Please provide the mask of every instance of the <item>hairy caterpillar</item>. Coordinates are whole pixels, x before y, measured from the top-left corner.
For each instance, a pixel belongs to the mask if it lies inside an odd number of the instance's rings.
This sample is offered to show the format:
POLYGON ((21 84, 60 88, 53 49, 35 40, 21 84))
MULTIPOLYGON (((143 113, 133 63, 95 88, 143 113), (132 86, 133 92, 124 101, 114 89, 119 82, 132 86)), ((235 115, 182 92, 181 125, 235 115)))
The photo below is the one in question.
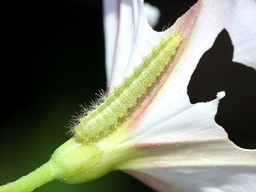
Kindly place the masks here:
POLYGON ((91 143, 99 140, 114 131, 118 127, 120 118, 124 117, 127 113, 128 109, 136 105, 138 98, 142 97, 147 91, 147 88, 151 86, 155 82, 157 77, 163 72, 165 68, 171 61, 174 55, 182 40, 182 38, 177 32, 164 38, 157 46, 153 48, 152 52, 144 58, 142 62, 139 66, 135 68, 133 73, 129 77, 125 78, 123 83, 115 89, 110 95, 106 97, 104 101, 93 110, 88 112, 86 116, 80 118, 78 123, 75 127, 75 138, 79 141, 83 143, 91 143))

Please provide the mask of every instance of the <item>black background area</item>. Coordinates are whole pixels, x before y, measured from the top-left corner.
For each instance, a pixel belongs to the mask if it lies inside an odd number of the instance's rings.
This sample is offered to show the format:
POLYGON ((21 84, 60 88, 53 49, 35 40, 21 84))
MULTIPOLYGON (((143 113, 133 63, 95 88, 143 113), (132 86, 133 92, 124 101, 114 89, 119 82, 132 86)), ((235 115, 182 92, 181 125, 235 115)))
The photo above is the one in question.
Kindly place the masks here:
POLYGON ((216 98, 216 93, 220 91, 225 91, 226 95, 223 99, 220 100, 218 111, 215 119, 218 124, 224 127, 227 132, 228 132, 229 138, 239 146, 246 148, 255 148, 256 122, 256 73, 255 69, 246 66, 240 63, 237 63, 232 61, 234 49, 231 40, 227 31, 223 30, 218 36, 213 45, 201 58, 198 65, 191 78, 188 88, 188 93, 191 103, 195 103, 199 102, 212 100, 216 98))

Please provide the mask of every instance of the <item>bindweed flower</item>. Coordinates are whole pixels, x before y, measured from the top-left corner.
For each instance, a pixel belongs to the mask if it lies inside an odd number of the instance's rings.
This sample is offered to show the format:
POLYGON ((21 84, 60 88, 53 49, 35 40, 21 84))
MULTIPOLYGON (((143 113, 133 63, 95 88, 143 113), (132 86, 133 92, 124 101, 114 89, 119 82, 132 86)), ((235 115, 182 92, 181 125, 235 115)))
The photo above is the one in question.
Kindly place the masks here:
POLYGON ((188 84, 195 69, 205 52, 211 48, 220 35, 224 33, 230 37, 234 50, 230 60, 256 69, 256 42, 254 38, 256 34, 256 4, 255 0, 200 0, 170 28, 162 32, 156 32, 149 26, 144 11, 143 0, 104 0, 106 39, 106 58, 107 74, 109 86, 108 95, 103 101, 85 116, 79 118, 77 124, 73 127, 74 136, 55 151, 48 163, 42 166, 35 171, 15 182, 0 187, 0 192, 7 191, 30 191, 43 184, 54 179, 58 179, 67 183, 79 183, 93 180, 113 170, 121 170, 137 178, 157 191, 252 191, 256 189, 256 151, 243 149, 238 147, 228 139, 227 133, 213 120, 217 111, 219 100, 225 96, 224 92, 216 93, 216 98, 208 102, 201 102, 191 105, 187 92, 188 84))
POLYGON ((192 74, 202 56, 213 44, 217 36, 225 29, 231 38, 234 48, 234 52, 230 59, 256 69, 256 40, 252 37, 256 36, 256 27, 251 23, 256 23, 256 2, 252 0, 245 1, 201 0, 184 15, 169 29, 161 33, 154 32, 147 24, 143 11, 142 2, 136 1, 122 2, 117 7, 116 11, 109 11, 110 4, 106 6, 106 17, 105 25, 107 41, 107 70, 110 84, 121 84, 123 77, 121 73, 130 74, 139 59, 150 51, 152 44, 160 39, 166 33, 171 33, 177 31, 184 37, 183 43, 180 48, 173 63, 159 83, 154 89, 146 102, 139 107, 139 112, 132 116, 127 125, 130 134, 123 143, 130 144, 137 151, 142 154, 140 158, 134 158, 119 167, 158 191, 174 191, 178 190, 191 191, 254 191, 256 187, 256 151, 241 149, 229 140, 226 132, 214 121, 214 117, 217 112, 218 102, 224 93, 218 93, 216 99, 206 103, 191 104, 187 92, 187 87, 192 74), (117 25, 113 26, 107 26, 113 19, 113 14, 117 25), (115 38, 110 38, 111 33, 115 38))

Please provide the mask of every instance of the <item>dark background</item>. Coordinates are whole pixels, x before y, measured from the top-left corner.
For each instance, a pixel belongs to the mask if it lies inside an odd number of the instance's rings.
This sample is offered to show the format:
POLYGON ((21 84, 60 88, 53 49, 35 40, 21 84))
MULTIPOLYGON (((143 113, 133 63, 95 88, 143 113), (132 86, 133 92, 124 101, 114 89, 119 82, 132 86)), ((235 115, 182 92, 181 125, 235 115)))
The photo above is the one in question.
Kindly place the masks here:
MULTIPOLYGON (((52 153, 57 147, 68 139, 66 126, 73 115, 80 111, 79 105, 94 99, 98 89, 106 89, 106 81, 104 61, 104 45, 101 1, 71 0, 49 0, 47 1, 11 1, 3 3, 4 13, 1 29, 2 33, 1 70, 1 91, 0 152, 0 185, 16 179, 23 175, 28 173, 47 161, 52 153)), ((256 91, 254 70, 243 87, 248 87, 247 96, 240 99, 241 103, 235 103, 230 100, 219 118, 233 141, 241 147, 256 148, 256 144, 252 137, 256 135, 255 126, 255 105, 256 91), (238 105, 244 109, 236 107, 238 105)), ((64 184, 57 181, 51 182, 36 190, 36 192, 46 192, 60 191, 64 192, 95 191, 150 191, 150 189, 131 177, 121 172, 113 172, 100 179, 87 183, 75 185, 64 184)), ((161 1, 149 1, 153 4, 158 4, 162 11, 161 20, 156 29, 160 31, 167 25, 174 23, 176 19, 188 10, 196 1, 183 0, 161 1)), ((191 97, 200 100, 202 93, 195 90, 191 97)), ((247 77, 247 73, 238 73, 237 76, 247 77)), ((218 75, 218 65, 209 65, 214 67, 218 75)), ((238 71, 244 71, 242 66, 238 71)), ((205 73, 211 71, 202 69, 205 73)))

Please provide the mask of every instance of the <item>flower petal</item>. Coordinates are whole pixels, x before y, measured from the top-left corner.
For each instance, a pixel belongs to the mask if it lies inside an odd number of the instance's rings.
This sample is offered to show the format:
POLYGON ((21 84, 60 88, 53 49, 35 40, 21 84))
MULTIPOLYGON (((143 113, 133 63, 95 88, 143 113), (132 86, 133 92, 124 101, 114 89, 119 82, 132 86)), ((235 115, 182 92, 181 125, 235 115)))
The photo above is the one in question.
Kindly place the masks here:
MULTIPOLYGON (((256 58, 255 54, 256 46, 256 41, 254 37, 256 34, 256 27, 253 26, 256 21, 256 2, 253 0, 201 0, 194 6, 181 18, 176 23, 169 31, 179 31, 185 38, 184 42, 172 67, 163 80, 157 90, 151 94, 149 99, 143 102, 138 113, 134 113, 127 125, 130 135, 122 144, 133 145, 135 150, 141 154, 140 158, 131 160, 121 165, 117 168, 124 170, 129 170, 128 173, 138 178, 159 191, 169 191, 173 186, 186 191, 251 191, 255 189, 256 177, 256 150, 244 150, 239 148, 229 141, 226 132, 214 121, 214 117, 217 111, 218 101, 224 96, 223 93, 218 93, 216 99, 206 103, 190 104, 187 92, 187 87, 191 76, 202 55, 211 47, 217 36, 224 28, 228 31, 234 46, 234 55, 233 60, 248 66, 256 68, 256 58)), ((132 50, 129 62, 137 61, 132 50)), ((147 35, 141 42, 150 42, 147 35)), ((116 80, 117 76, 112 76, 112 82, 116 80)), ((132 65, 128 65, 127 72, 132 65)))
POLYGON ((144 8, 145 14, 147 18, 149 25, 152 27, 156 26, 160 16, 160 12, 157 8, 153 6, 148 3, 144 3, 144 8))
POLYGON ((206 50, 210 48, 218 34, 225 28, 229 32, 235 49, 234 56, 237 61, 246 65, 256 67, 256 59, 254 50, 256 50, 256 41, 251 39, 256 35, 256 29, 251 29, 251 24, 256 22, 256 5, 255 1, 249 0, 240 7, 240 1, 227 1, 219 0, 217 1, 210 0, 206 1, 200 1, 194 6, 181 18, 177 22, 170 30, 175 31, 179 31, 185 38, 184 48, 180 50, 180 55, 173 65, 164 82, 160 82, 161 88, 157 90, 155 94, 149 98, 150 102, 145 102, 141 105, 139 113, 133 116, 127 126, 131 131, 131 135, 126 141, 132 143, 170 142, 172 141, 186 139, 187 141, 196 140, 218 139, 223 138, 227 139, 227 135, 223 129, 214 121, 214 117, 217 111, 219 97, 211 102, 203 103, 191 104, 187 92, 187 87, 191 76, 199 60, 206 50), (249 35, 255 35, 250 37, 237 34, 234 27, 229 24, 235 19, 234 25, 238 28, 240 27, 239 21, 243 22, 244 30, 251 31, 249 35), (251 16, 246 17, 243 21, 236 18, 242 12, 251 13, 251 16), (244 4, 248 4, 246 8, 244 4))
POLYGON ((104 26, 105 44, 106 60, 106 64, 107 78, 109 79, 110 77, 112 65, 114 61, 115 52, 116 44, 117 39, 116 38, 118 33, 119 17, 119 13, 118 0, 111 0, 107 1, 103 1, 104 7, 103 5, 104 11, 104 26))
POLYGON ((220 140, 216 141, 202 141, 190 143, 173 143, 173 145, 159 145, 155 143, 148 145, 137 147, 135 149, 142 157, 135 159, 129 161, 119 167, 121 169, 142 181, 158 191, 177 191, 181 190, 194 192, 213 191, 234 192, 238 191, 245 192, 254 190, 256 186, 256 153, 252 150, 243 150, 237 147, 232 143, 227 140, 220 140))
POLYGON ((136 178, 147 184, 157 191, 167 192, 174 191, 204 192, 243 192, 254 191, 256 187, 256 178, 255 176, 256 168, 246 167, 241 167, 237 166, 232 168, 228 167, 209 167, 199 168, 201 167, 193 168, 185 167, 187 168, 181 168, 165 169, 165 171, 157 169, 155 170, 146 170, 142 173, 130 172, 126 172, 136 178), (150 174, 152 175, 152 171, 154 171, 154 177, 151 177, 150 174), (149 171, 150 175, 147 175, 149 171))
POLYGON ((149 25, 146 17, 144 13, 144 9, 143 0, 121 0, 116 7, 116 3, 113 9, 110 2, 110 5, 108 1, 104 1, 104 7, 105 18, 104 22, 105 28, 106 49, 107 53, 106 57, 107 62, 106 63, 108 82, 110 86, 109 88, 109 92, 113 92, 113 87, 116 87, 122 83, 125 77, 129 76, 133 71, 134 68, 142 62, 143 56, 147 55, 156 44, 162 39, 158 37, 160 33, 155 32, 149 25))

